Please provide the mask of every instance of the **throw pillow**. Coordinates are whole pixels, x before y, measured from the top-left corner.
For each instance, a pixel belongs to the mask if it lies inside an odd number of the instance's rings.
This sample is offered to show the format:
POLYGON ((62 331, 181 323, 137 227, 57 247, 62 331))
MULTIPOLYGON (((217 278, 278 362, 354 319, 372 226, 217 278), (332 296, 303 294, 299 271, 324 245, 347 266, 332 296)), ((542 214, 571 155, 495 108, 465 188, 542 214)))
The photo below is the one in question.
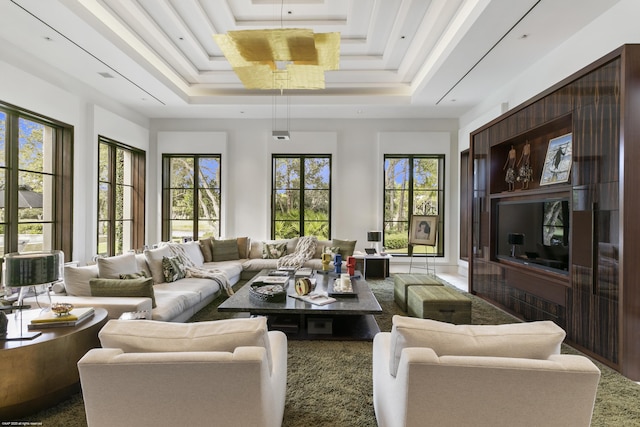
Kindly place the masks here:
POLYGON ((204 262, 213 262, 212 245, 213 238, 209 237, 211 238, 201 239, 199 241, 200 246, 203 256, 204 262))
POLYGON ((181 323, 161 322, 149 320, 138 320, 134 322, 123 320, 110 320, 98 333, 102 348, 118 348, 127 353, 144 352, 171 352, 216 351, 233 352, 237 347, 246 346, 257 346, 266 348, 268 364, 272 367, 272 361, 267 326, 266 317, 254 317, 256 318, 234 319, 189 323, 181 323))
POLYGON ((204 262, 203 252, 202 251, 199 242, 195 241, 191 241, 182 244, 180 248, 183 248, 186 255, 190 261, 194 263, 195 266, 200 267, 204 262))
POLYGON ((134 253, 127 253, 125 254, 103 258, 98 258, 97 261, 98 269, 100 278, 105 278, 118 279, 120 274, 134 273, 139 271, 134 253))
POLYGON ((279 259, 287 253, 287 243, 263 243, 263 250, 262 259, 279 259))
POLYGON ((332 239, 332 245, 340 248, 340 253, 346 262, 346 258, 353 255, 357 241, 356 240, 350 241, 346 240, 332 239))
POLYGON ((91 296, 108 297, 147 297, 152 299, 152 308, 156 308, 156 304, 153 286, 153 278, 123 279, 106 279, 98 278, 96 279, 91 279, 89 283, 91 290, 91 296))
POLYGON ((245 259, 249 258, 250 246, 250 238, 248 237, 238 237, 237 240, 238 249, 238 253, 239 259, 245 259))
POLYGON ((171 249, 167 246, 163 246, 155 249, 150 249, 143 251, 152 276, 155 283, 158 284, 165 282, 163 269, 162 262, 163 257, 167 257, 171 256, 171 249))
POLYGON ((91 290, 89 285, 89 281, 94 278, 98 278, 99 274, 98 265, 90 265, 88 266, 83 266, 79 267, 67 266, 64 267, 64 283, 66 294, 74 296, 91 296, 91 290))
POLYGON ((120 274, 119 278, 122 279, 132 279, 145 278, 149 277, 145 271, 140 271, 136 273, 134 273, 120 274))
POLYGON ((536 359, 546 359, 553 354, 559 354, 561 345, 566 335, 564 330, 551 321, 543 321, 498 325, 457 325, 426 319, 418 319, 394 315, 392 321, 390 367, 390 373, 395 377, 403 348, 413 347, 429 347, 438 355, 505 357, 536 359))
POLYGON ((175 256, 169 257, 163 257, 162 262, 164 280, 167 282, 174 282, 178 280, 182 279, 186 277, 185 267, 179 257, 175 256))
POLYGON ((213 240, 213 261, 216 262, 232 260, 236 260, 240 259, 239 255, 237 239, 227 239, 225 240, 213 240))

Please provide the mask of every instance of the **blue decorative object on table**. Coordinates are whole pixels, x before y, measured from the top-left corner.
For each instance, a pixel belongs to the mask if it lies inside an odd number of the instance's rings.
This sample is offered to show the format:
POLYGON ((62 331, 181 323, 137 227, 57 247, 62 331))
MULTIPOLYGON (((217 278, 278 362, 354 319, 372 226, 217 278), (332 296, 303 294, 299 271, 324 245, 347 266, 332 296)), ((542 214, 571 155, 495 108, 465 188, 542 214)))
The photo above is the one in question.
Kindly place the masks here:
POLYGON ((341 274, 342 258, 342 257, 340 254, 336 254, 334 258, 335 273, 340 274, 341 274))

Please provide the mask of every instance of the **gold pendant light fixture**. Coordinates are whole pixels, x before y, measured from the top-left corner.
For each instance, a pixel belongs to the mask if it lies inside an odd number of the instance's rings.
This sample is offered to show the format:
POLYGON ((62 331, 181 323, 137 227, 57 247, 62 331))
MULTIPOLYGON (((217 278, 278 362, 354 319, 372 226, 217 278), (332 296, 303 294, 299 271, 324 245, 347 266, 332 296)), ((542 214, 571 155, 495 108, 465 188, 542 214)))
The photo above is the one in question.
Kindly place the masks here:
POLYGON ((339 69, 340 43, 340 33, 314 33, 311 29, 287 28, 280 29, 269 29, 230 31, 226 34, 218 34, 213 36, 225 56, 244 85, 248 89, 324 89, 325 85, 324 71, 339 69))

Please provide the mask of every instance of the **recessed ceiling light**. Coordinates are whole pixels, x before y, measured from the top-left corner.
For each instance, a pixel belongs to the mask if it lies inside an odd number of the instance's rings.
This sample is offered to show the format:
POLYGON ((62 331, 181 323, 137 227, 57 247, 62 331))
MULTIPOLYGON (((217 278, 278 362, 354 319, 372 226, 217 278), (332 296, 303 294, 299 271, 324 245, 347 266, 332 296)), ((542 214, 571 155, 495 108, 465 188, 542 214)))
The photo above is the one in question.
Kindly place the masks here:
POLYGON ((111 74, 107 72, 99 72, 98 74, 104 78, 113 78, 115 77, 111 74))
POLYGON ((518 38, 520 39, 524 39, 528 38, 529 35, 527 34, 523 34, 518 38))
POLYGON ((53 41, 53 40, 52 38, 48 36, 45 36, 43 37, 45 41, 53 41))

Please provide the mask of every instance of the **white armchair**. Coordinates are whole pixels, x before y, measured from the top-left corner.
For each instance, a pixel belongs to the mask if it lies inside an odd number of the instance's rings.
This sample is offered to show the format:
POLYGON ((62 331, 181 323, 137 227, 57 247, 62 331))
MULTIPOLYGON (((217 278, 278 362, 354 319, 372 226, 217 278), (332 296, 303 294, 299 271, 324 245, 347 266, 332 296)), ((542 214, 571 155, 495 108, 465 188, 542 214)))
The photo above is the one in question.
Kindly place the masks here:
POLYGON ((464 425, 485 426, 589 426, 601 372, 587 357, 559 354, 560 345, 565 335, 563 330, 551 322, 537 322, 490 326, 452 325, 429 320, 404 318, 396 315, 391 333, 378 333, 374 339, 373 350, 373 388, 374 408, 379 427, 406 426, 460 426, 464 425))
POLYGON ((282 332, 267 332, 264 318, 254 318, 183 324, 148 321, 110 321, 99 334, 104 348, 90 350, 78 363, 87 419, 89 427, 112 426, 164 426, 189 425, 232 426, 280 426, 283 418, 286 387, 287 353, 287 338, 282 332))

